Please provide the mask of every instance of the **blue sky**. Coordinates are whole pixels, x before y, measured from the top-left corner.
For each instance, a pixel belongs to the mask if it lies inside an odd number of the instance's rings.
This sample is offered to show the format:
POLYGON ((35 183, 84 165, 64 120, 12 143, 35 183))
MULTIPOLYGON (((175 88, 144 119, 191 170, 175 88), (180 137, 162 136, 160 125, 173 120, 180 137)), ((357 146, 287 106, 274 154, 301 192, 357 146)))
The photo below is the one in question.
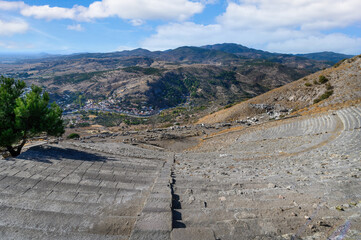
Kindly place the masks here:
POLYGON ((32 53, 37 52, 60 53, 64 54, 78 52, 107 52, 138 48, 145 48, 151 50, 164 50, 184 46, 199 46, 224 42, 237 43, 250 47, 273 52, 294 53, 302 53, 326 51, 331 51, 355 55, 361 53, 361 0, 355 0, 208 0, 83 0, 79 1, 69 0, 41 0, 7 1, 0 0, 0 53, 32 53))

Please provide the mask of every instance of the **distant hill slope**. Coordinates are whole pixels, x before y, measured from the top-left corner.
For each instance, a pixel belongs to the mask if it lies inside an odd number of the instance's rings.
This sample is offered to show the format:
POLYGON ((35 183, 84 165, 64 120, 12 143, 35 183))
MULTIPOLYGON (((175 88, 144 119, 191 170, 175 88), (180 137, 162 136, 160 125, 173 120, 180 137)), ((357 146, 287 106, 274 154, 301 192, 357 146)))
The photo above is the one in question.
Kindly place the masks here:
POLYGON ((273 53, 246 47, 239 44, 229 43, 222 43, 224 44, 219 44, 202 46, 202 48, 214 50, 221 51, 234 54, 240 56, 250 58, 260 58, 278 61, 283 61, 283 63, 287 63, 291 59, 297 59, 298 61, 302 61, 302 58, 319 61, 328 62, 334 64, 344 59, 351 58, 355 55, 349 55, 332 52, 322 52, 303 54, 287 54, 273 53), (287 61, 282 59, 289 59, 287 61))
POLYGON ((197 47, 181 47, 176 49, 172 50, 165 51, 159 54, 155 59, 170 62, 181 62, 192 63, 219 64, 230 64, 240 62, 241 59, 235 54, 229 53, 222 51, 205 49, 197 47))
POLYGON ((361 55, 352 58, 339 63, 333 67, 317 72, 299 80, 285 85, 279 88, 275 89, 227 109, 222 110, 202 118, 197 122, 202 123, 210 123, 223 122, 241 119, 256 113, 256 110, 252 108, 250 104, 266 104, 273 105, 278 104, 284 107, 293 109, 300 112, 314 110, 318 108, 334 106, 352 101, 361 101, 361 55))
MULTIPOLYGON (((312 72, 331 66, 332 60, 327 63, 307 58, 303 57, 286 54, 271 53, 259 50, 248 48, 238 44, 217 44, 201 47, 181 47, 165 51, 151 51, 144 49, 138 49, 106 53, 83 53, 59 56, 41 55, 45 57, 40 58, 30 59, 14 58, 12 64, 1 64, 1 56, 0 59, 0 72, 5 74, 17 72, 21 73, 26 72, 36 73, 38 76, 43 74, 48 75, 53 73, 56 74, 81 73, 85 72, 111 70, 123 67, 136 66, 150 66, 155 62, 177 64, 205 64, 228 65, 240 64, 252 59, 261 59, 279 63, 292 68, 306 69, 312 72)), ((322 61, 326 58, 322 56, 322 61)))
POLYGON ((246 47, 242 45, 233 43, 224 43, 222 44, 218 44, 202 46, 201 48, 212 50, 222 51, 224 52, 231 53, 236 55, 245 57, 250 58, 269 58, 274 57, 279 54, 272 53, 264 51, 246 47))
POLYGON ((292 67, 302 67, 310 68, 314 63, 312 60, 323 62, 326 62, 331 65, 334 64, 343 59, 353 57, 352 55, 347 55, 331 52, 325 52, 305 54, 297 54, 295 55, 291 54, 287 54, 273 53, 265 51, 249 48, 239 44, 229 43, 222 43, 224 44, 219 44, 202 46, 202 48, 213 50, 221 51, 237 55, 237 56, 255 59, 266 59, 270 61, 281 63, 287 66, 292 67))
POLYGON ((214 111, 222 107, 256 96, 332 65, 330 62, 319 61, 288 54, 271 53, 259 50, 248 48, 238 44, 218 44, 201 47, 191 47, 187 46, 165 51, 151 51, 139 48, 134 50, 105 53, 83 53, 60 56, 50 56, 39 59, 21 59, 16 62, 0 64, 0 74, 25 80, 29 84, 35 84, 43 86, 63 106, 73 109, 77 106, 76 100, 80 97, 85 102, 89 100, 96 102, 106 101, 114 109, 119 107, 140 109, 150 107, 157 109, 164 109, 184 104, 192 108, 206 109, 204 113, 214 111))
POLYGON ((65 92, 71 94, 81 93, 87 99, 99 99, 111 97, 119 102, 121 106, 146 105, 159 109, 173 107, 186 102, 193 106, 208 106, 212 105, 216 107, 222 106, 256 96, 265 92, 293 81, 308 74, 308 70, 291 68, 278 63, 269 62, 264 60, 252 60, 239 65, 230 66, 204 65, 195 64, 189 65, 176 65, 162 68, 133 66, 113 70, 82 73, 59 74, 54 76, 41 78, 29 77, 26 81, 39 85, 43 85, 47 90, 60 96, 65 92))
POLYGON ((297 56, 303 57, 314 60, 321 61, 330 61, 328 62, 336 63, 344 59, 352 58, 353 56, 354 55, 349 55, 337 53, 331 52, 320 52, 318 53, 301 54, 297 54, 297 56))

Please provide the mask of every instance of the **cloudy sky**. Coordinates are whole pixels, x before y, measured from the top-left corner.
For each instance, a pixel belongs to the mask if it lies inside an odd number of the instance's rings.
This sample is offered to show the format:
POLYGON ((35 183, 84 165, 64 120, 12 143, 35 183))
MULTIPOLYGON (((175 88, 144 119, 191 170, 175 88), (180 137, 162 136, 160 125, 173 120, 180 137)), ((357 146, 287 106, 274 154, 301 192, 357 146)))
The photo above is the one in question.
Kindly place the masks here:
POLYGON ((361 0, 355 0, 101 0, 97 1, 91 0, 40 0, 6 1, 0 0, 0 53, 11 52, 38 52, 61 53, 88 52, 106 52, 137 48, 141 47, 151 50, 162 50, 174 48, 181 46, 198 46, 219 43, 237 43, 250 47, 274 52, 293 53, 302 53, 326 51, 331 51, 349 54, 361 54, 361 0))

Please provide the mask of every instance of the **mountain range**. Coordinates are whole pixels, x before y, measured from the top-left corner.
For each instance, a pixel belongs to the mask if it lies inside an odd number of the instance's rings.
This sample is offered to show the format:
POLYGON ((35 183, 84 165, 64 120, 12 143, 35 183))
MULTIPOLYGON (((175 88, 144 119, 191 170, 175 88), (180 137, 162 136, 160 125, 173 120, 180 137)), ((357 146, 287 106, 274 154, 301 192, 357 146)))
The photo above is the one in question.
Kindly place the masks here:
POLYGON ((14 62, 24 60, 52 58, 68 59, 91 58, 108 58, 131 57, 137 56, 148 57, 154 59, 168 61, 178 61, 182 62, 186 61, 205 62, 215 60, 221 58, 226 58, 219 60, 232 59, 244 58, 259 59, 268 59, 273 60, 294 57, 299 57, 314 60, 335 63, 343 59, 353 57, 353 55, 349 55, 331 52, 323 52, 304 54, 285 54, 275 53, 249 48, 238 44, 230 43, 225 43, 221 44, 209 45, 198 47, 181 47, 174 49, 163 51, 151 51, 140 48, 132 50, 128 50, 106 53, 77 53, 69 55, 58 55, 44 53, 28 54, 23 53, 23 54, 0 53, 0 62, 14 62), (198 57, 194 56, 198 54, 198 57))
POLYGON ((106 53, 85 53, 66 55, 38 55, 31 57, 4 58, 0 56, 0 74, 24 80, 29 84, 42 85, 61 106, 75 109, 79 106, 76 104, 80 95, 84 105, 89 100, 96 103, 103 102, 103 106, 112 109, 146 108, 165 109, 186 104, 189 108, 205 109, 204 114, 226 106, 261 94, 333 65, 341 60, 352 56, 329 52, 297 55, 273 53, 245 47, 241 45, 224 43, 199 47, 181 47, 165 51, 151 51, 143 49, 106 53))

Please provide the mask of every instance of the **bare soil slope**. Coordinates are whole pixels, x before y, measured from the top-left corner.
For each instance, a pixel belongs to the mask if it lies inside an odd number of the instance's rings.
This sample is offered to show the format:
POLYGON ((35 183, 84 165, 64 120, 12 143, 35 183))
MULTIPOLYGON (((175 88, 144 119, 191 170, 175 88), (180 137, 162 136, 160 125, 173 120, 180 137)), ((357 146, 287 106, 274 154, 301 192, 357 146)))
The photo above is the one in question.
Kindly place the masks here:
POLYGON ((268 104, 272 105, 279 104, 286 108, 291 108, 299 112, 303 112, 311 110, 314 111, 318 108, 325 107, 336 107, 341 104, 353 102, 359 102, 361 99, 361 54, 355 57, 344 61, 331 68, 323 70, 281 87, 273 90, 249 100, 207 116, 200 119, 198 123, 213 123, 230 121, 240 119, 257 113, 258 112, 249 105, 251 104, 268 104), (326 76, 327 82, 320 81, 320 76, 326 76), (326 97, 327 92, 332 93, 327 99, 321 99, 326 97), (321 101, 316 104, 317 99, 321 101))

